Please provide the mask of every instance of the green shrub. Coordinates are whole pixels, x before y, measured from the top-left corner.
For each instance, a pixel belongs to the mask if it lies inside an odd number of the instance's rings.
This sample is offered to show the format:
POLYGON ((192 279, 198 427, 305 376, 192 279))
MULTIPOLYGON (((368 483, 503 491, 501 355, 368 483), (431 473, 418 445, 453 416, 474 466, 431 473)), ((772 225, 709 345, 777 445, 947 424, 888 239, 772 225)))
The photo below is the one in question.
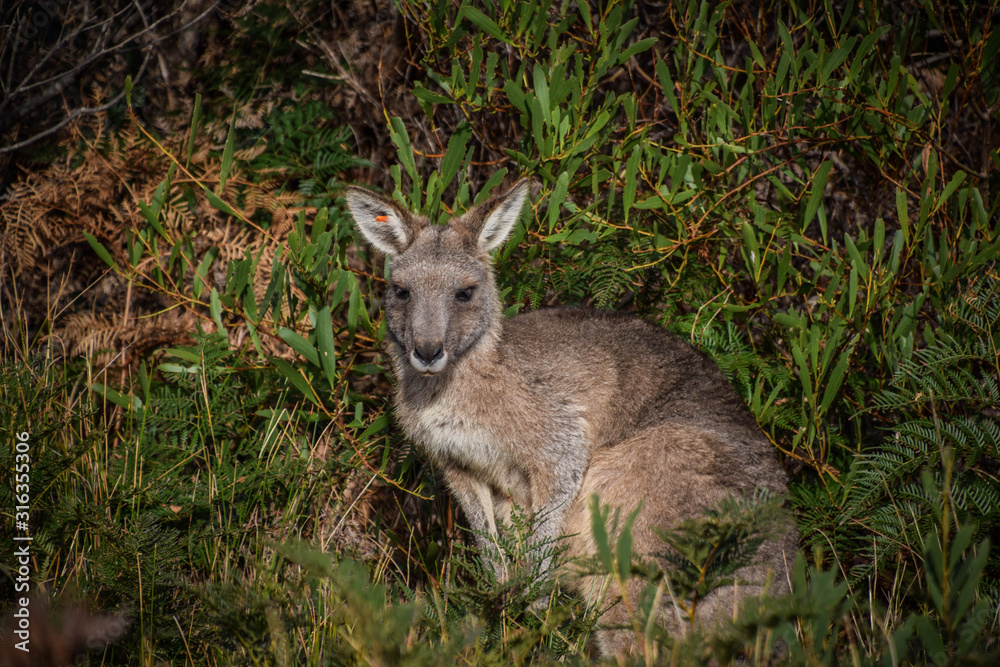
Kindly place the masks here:
MULTIPOLYGON (((955 130, 998 102, 994 63, 1000 42, 990 20, 992 8, 932 7, 906 16, 878 3, 849 8, 778 6, 748 22, 738 7, 690 1, 654 16, 640 4, 458 3, 450 12, 428 12, 422 3, 403 3, 421 59, 413 90, 427 119, 390 119, 399 165, 390 168, 396 198, 439 221, 486 196, 508 171, 529 174, 541 188, 531 215, 500 252, 497 262, 511 311, 553 301, 631 308, 686 336, 717 357, 789 464, 800 467, 792 491, 806 547, 822 547, 826 564, 846 573, 849 591, 867 591, 876 606, 890 607, 887 629, 917 616, 950 633, 940 605, 925 605, 936 567, 924 546, 949 528, 929 510, 932 502, 946 502, 967 540, 980 540, 997 525, 997 373, 996 260, 1000 246, 995 158, 958 157, 944 142, 981 141, 986 135, 955 130), (932 45, 929 29, 943 30, 954 45, 930 66, 913 54, 932 45), (424 122, 448 139, 446 148, 414 143, 424 122), (930 497, 924 477, 945 489, 946 501, 930 497)), ((1000 602, 990 581, 1000 572, 1000 560, 983 546, 975 553, 982 570, 965 592, 992 609, 1000 602)), ((828 635, 833 656, 850 633, 846 626, 828 635)), ((885 656, 889 640, 870 639, 866 652, 885 656)), ((995 645, 980 631, 979 648, 995 645)))

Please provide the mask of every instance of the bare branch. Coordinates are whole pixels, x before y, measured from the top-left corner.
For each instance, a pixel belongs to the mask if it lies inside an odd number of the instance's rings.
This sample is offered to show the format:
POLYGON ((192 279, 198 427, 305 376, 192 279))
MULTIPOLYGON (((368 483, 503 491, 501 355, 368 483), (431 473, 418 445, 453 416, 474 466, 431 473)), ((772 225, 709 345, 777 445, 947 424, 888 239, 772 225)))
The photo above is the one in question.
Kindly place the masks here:
MULTIPOLYGON (((25 140, 6 146, 0 147, 0 154, 16 151, 58 131, 80 116, 106 111, 119 103, 125 94, 124 90, 108 102, 97 107, 84 107, 75 109, 57 124, 42 131, 25 140)), ((148 50, 136 78, 144 73, 150 57, 151 51, 148 50)))
MULTIPOLYGON (((143 37, 151 36, 140 71, 133 77, 137 82, 145 72, 152 47, 161 42, 199 22, 219 6, 217 0, 196 16, 174 30, 162 35, 154 35, 156 29, 175 17, 187 7, 189 0, 183 0, 174 10, 150 23, 139 1, 134 0, 131 4, 94 23, 89 2, 85 2, 81 25, 65 34, 61 34, 55 45, 48 50, 16 87, 0 101, 0 111, 15 99, 41 87, 47 86, 15 109, 0 114, 0 133, 9 129, 40 107, 59 96, 87 69, 102 59, 115 54, 143 37), (63 46, 94 30, 100 30, 86 56, 69 70, 38 81, 32 81, 44 65, 50 61, 63 46), (110 46, 106 43, 113 33, 129 27, 134 21, 141 21, 144 27, 110 46), (130 10, 136 12, 116 30, 112 30, 118 20, 130 10)), ((40 132, 27 139, 0 148, 0 154, 12 152, 49 136, 80 116, 106 110, 121 100, 123 94, 118 94, 109 103, 96 107, 85 107, 74 110, 55 125, 40 132)))

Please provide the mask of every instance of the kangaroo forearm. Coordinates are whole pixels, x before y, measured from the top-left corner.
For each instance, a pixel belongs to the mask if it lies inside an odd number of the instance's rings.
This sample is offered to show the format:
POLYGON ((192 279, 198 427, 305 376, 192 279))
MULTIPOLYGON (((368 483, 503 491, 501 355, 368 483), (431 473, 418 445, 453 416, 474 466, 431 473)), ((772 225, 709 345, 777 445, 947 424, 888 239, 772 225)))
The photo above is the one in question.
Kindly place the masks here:
POLYGON ((536 525, 535 535, 538 540, 550 539, 559 536, 562 532, 566 516, 570 507, 580 490, 587 461, 585 456, 586 448, 584 444, 566 448, 557 466, 552 466, 547 477, 534 480, 537 486, 531 491, 536 500, 536 510, 539 514, 539 521, 536 525))
POLYGON ((476 532, 495 536, 497 531, 492 494, 487 485, 473 477, 460 468, 447 468, 445 472, 445 477, 452 494, 457 500, 465 515, 471 529, 476 532))

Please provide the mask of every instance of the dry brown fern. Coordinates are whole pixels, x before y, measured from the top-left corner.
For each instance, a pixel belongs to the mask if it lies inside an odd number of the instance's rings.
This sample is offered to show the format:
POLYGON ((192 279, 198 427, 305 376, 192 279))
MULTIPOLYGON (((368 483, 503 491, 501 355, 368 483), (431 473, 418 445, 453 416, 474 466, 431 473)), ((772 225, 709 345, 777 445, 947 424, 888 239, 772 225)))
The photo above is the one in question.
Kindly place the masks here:
MULTIPOLYGON (((109 121, 104 113, 77 121, 61 145, 66 154, 43 169, 25 175, 15 183, 0 206, 0 271, 4 291, 17 290, 29 337, 45 329, 60 353, 95 357, 103 364, 116 357, 125 365, 155 348, 190 342, 190 333, 199 325, 208 332, 216 328, 208 313, 208 289, 196 300, 192 297, 195 268, 209 250, 218 249, 213 268, 207 275, 208 286, 224 292, 227 265, 246 256, 260 257, 251 285, 258 300, 264 295, 278 249, 284 244, 301 209, 298 195, 280 192, 281 173, 260 175, 245 172, 245 162, 267 148, 263 141, 238 153, 219 196, 243 218, 235 218, 210 205, 205 189, 218 190, 222 172, 222 150, 228 131, 228 122, 207 123, 199 135, 198 150, 192 152, 187 169, 178 169, 157 218, 166 238, 151 240, 155 233, 147 232, 147 247, 133 267, 129 265, 127 235, 139 242, 138 233, 149 226, 138 203, 151 204, 175 160, 182 161, 187 141, 183 128, 173 128, 158 145, 133 123, 109 133, 109 121), (117 271, 111 271, 88 244, 85 234, 90 234, 112 255, 117 271), (271 221, 267 229, 245 222, 265 210, 271 221), (55 281, 65 283, 55 302, 47 285, 55 281), (180 282, 177 261, 187 263, 180 282), (177 248, 188 249, 177 257, 177 248)), ((270 106, 260 103, 236 109, 236 126, 259 128, 270 106)), ((286 357, 292 355, 285 345, 262 328, 264 350, 286 357)), ((245 326, 235 314, 226 324, 233 343, 246 340, 245 326)), ((15 317, 6 309, 4 318, 15 317)))

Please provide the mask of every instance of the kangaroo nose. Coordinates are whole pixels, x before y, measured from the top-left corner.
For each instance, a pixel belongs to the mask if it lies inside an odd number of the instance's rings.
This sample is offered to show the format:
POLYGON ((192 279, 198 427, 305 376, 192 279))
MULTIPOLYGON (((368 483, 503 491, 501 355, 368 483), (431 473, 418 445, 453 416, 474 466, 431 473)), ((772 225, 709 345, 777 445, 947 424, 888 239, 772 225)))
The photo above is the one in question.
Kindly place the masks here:
POLYGON ((432 364, 443 356, 443 346, 441 342, 425 343, 422 342, 415 345, 413 354, 419 361, 428 366, 432 364))

